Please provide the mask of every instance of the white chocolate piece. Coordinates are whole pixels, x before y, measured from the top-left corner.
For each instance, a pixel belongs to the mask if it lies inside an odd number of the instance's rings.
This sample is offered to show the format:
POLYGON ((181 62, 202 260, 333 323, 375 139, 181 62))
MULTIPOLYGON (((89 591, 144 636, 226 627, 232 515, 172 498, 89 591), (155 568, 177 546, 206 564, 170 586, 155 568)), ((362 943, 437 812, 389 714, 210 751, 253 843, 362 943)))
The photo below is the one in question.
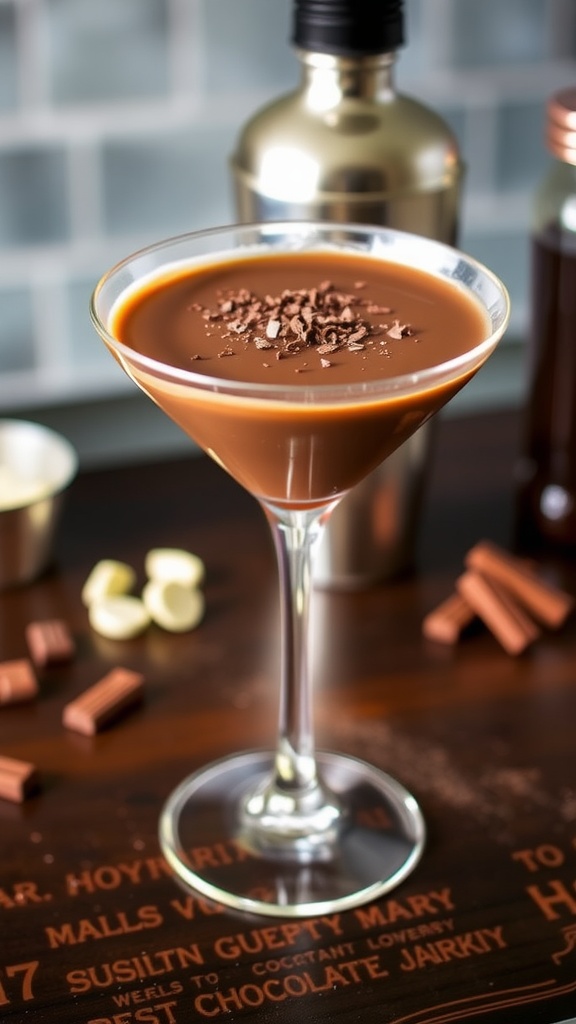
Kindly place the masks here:
POLYGON ((89 622, 93 629, 102 636, 111 639, 124 640, 133 638, 143 633, 150 623, 150 615, 141 598, 130 595, 112 595, 93 602, 89 608, 89 622))
POLYGON ((173 548, 157 548, 149 551, 145 560, 145 569, 148 579, 169 582, 177 582, 190 588, 197 587, 203 582, 205 575, 205 569, 204 564, 198 556, 185 550, 173 548))
POLYGON ((103 559, 94 566, 84 584, 81 595, 84 606, 89 607, 95 602, 107 597, 128 594, 135 584, 136 580, 136 574, 132 567, 126 563, 110 559, 103 559))
POLYGON ((152 620, 158 625, 170 632, 186 632, 197 626, 203 617, 205 606, 204 596, 200 590, 177 582, 151 579, 145 586, 143 592, 143 600, 152 620))

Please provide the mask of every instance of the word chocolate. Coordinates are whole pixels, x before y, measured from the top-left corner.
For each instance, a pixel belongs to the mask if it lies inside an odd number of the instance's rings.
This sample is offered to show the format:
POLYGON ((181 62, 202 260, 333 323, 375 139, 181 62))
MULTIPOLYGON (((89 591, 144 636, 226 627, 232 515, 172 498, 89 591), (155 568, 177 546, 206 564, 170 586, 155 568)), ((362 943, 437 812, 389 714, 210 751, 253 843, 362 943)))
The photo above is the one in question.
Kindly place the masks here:
POLYGON ((72 730, 90 736, 94 735, 104 727, 140 702, 143 695, 143 676, 139 673, 123 668, 117 668, 112 670, 98 682, 66 705, 63 711, 63 725, 72 730))
POLYGON ((0 755, 0 798, 17 803, 21 803, 38 788, 40 781, 36 766, 32 763, 5 756, 0 755))

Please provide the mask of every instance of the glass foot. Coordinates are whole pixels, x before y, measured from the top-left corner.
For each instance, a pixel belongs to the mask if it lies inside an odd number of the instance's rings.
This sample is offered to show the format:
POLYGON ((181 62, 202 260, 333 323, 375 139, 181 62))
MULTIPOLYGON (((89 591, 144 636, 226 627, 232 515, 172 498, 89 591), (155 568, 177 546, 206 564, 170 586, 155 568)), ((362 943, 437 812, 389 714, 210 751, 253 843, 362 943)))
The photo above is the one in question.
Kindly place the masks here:
POLYGON ((419 860, 425 841, 425 825, 417 802, 404 787, 383 772, 359 760, 344 755, 320 753, 316 758, 323 782, 334 795, 342 811, 340 826, 317 848, 312 858, 295 848, 258 846, 246 832, 244 809, 248 795, 264 785, 273 772, 273 753, 252 751, 215 762, 184 780, 167 800, 160 817, 160 842, 164 855, 178 877, 207 898, 236 909, 269 916, 303 917, 350 909, 383 895, 407 876, 419 860))

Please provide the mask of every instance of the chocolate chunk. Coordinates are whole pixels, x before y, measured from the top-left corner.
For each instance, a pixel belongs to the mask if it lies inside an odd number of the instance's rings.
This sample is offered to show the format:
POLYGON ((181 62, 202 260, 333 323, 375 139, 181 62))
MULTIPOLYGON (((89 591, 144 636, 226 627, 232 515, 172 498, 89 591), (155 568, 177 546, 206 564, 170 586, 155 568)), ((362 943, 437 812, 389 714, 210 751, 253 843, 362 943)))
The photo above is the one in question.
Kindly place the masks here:
POLYGON ((33 763, 5 756, 0 756, 0 798, 16 803, 21 803, 39 787, 40 781, 37 769, 33 763))
MULTIPOLYGON (((229 342, 218 354, 219 359, 239 351, 237 342, 242 341, 243 346, 253 344, 256 349, 275 348, 277 360, 294 355, 305 349, 316 349, 321 357, 341 350, 359 352, 382 343, 382 334, 386 333, 393 339, 398 340, 412 334, 412 328, 396 319, 392 324, 373 324, 365 316, 392 312, 389 306, 377 304, 357 293, 367 286, 362 280, 355 283, 355 294, 350 294, 337 288, 331 280, 324 280, 319 285, 306 289, 286 289, 276 296, 268 294, 261 297, 244 288, 236 292, 219 291, 217 309, 203 309, 204 316, 210 321, 215 321, 222 341, 229 342)), ((323 366, 331 365, 330 360, 324 360, 323 366)))
POLYGON ((67 623, 61 619, 53 619, 28 623, 25 632, 27 644, 34 664, 39 667, 47 667, 54 664, 70 662, 75 654, 75 645, 67 623))
POLYGON ((0 705, 20 703, 35 699, 38 694, 38 683, 31 662, 27 659, 19 659, 0 663, 0 705))
POLYGON ((141 701, 143 694, 143 676, 137 672, 117 667, 75 699, 66 705, 63 712, 63 725, 69 729, 88 735, 93 735, 141 701))

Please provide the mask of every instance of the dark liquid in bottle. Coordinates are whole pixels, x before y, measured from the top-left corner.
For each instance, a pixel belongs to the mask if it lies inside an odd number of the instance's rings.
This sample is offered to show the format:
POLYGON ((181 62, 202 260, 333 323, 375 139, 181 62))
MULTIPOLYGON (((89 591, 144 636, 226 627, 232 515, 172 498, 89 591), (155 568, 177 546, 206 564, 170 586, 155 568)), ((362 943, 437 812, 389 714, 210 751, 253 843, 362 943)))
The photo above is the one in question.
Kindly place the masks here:
POLYGON ((539 541, 548 541, 564 545, 576 545, 576 237, 556 226, 546 228, 532 243, 532 319, 528 398, 523 455, 519 469, 518 537, 521 545, 529 546, 539 541))

